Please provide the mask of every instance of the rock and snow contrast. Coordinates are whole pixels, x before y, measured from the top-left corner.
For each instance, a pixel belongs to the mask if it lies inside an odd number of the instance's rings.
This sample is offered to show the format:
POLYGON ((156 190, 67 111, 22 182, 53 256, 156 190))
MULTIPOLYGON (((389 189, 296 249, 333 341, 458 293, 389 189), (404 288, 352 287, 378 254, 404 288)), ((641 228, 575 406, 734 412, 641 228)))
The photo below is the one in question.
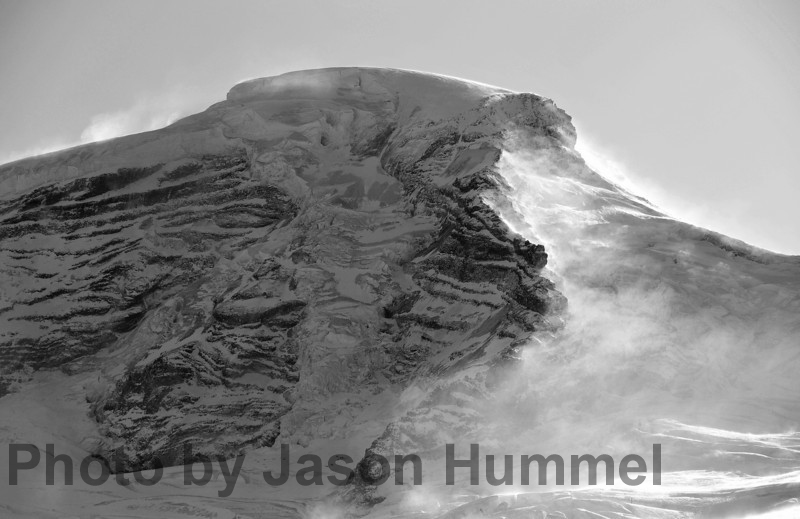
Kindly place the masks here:
MULTIPOLYGON (((32 443, 43 451, 41 465, 19 473, 17 485, 0 473, 0 512, 8 517, 557 517, 562 518, 795 517, 800 508, 800 258, 777 255, 675 220, 591 170, 574 148, 577 136, 569 116, 546 98, 441 76, 388 69, 342 68, 298 72, 240 83, 218 104, 160 130, 97 143, 0 166, 0 438, 4 444, 32 443), (662 447, 662 485, 639 485, 522 485, 519 455, 647 454, 655 443, 662 447), (291 446, 291 474, 303 469, 303 454, 349 455, 353 471, 346 485, 267 485, 261 472, 279 472, 282 443, 291 446), (511 454, 515 477, 505 485, 471 484, 469 470, 459 469, 453 484, 445 484, 445 444, 456 444, 458 459, 468 458, 471 443, 499 459, 511 454), (423 484, 374 483, 375 459, 418 454, 424 465, 423 484), (75 459, 75 480, 67 486, 60 462, 52 484, 45 484, 45 444, 75 459), (79 461, 88 455, 115 474, 95 487, 77 476, 79 461), (207 485, 185 485, 183 465, 221 459, 207 485), (147 486, 129 476, 163 471, 160 483, 147 486), (243 463, 234 482, 227 465, 243 463)), ((12 460, 5 445, 0 454, 4 466, 12 460)))

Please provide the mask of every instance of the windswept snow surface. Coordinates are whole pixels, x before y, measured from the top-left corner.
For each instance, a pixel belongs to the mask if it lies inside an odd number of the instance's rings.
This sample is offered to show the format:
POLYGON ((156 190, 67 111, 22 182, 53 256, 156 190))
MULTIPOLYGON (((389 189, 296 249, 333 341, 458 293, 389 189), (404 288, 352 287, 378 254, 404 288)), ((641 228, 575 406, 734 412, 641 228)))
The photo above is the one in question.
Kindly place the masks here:
POLYGON ((529 432, 538 452, 608 452, 620 457, 625 453, 646 452, 646 444, 661 443, 663 450, 663 486, 585 489, 567 500, 582 499, 607 502, 584 516, 595 517, 800 517, 800 319, 800 258, 768 252, 665 216, 647 202, 587 169, 578 154, 572 150, 532 151, 523 134, 511 132, 498 167, 508 185, 509 204, 495 204, 510 226, 532 241, 545 244, 549 253, 548 270, 570 302, 564 330, 541 347, 525 349, 525 388, 538 394, 540 423, 529 432))
MULTIPOLYGON (((421 436, 434 436, 455 415, 470 441, 481 441, 482 484, 470 486, 467 471, 459 469, 455 485, 445 485, 443 452, 421 453, 426 468, 422 486, 384 484, 377 493, 384 500, 365 512, 370 517, 443 518, 694 518, 800 518, 800 259, 771 253, 664 216, 649 203, 604 179, 568 144, 541 146, 541 136, 529 133, 501 109, 491 116, 506 118, 500 141, 502 153, 493 167, 503 186, 484 199, 513 230, 534 243, 544 244, 550 258, 544 273, 569 300, 561 329, 537 334, 520 350, 521 358, 485 399, 455 394, 434 406, 442 421, 427 421, 419 411, 437 386, 428 378, 402 387, 387 384, 383 391, 331 395, 326 402, 350 413, 334 423, 347 423, 347 433, 292 443, 292 474, 303 467, 297 461, 302 454, 348 454, 355 462, 390 423, 405 415, 421 436), (521 454, 612 455, 617 462, 630 453, 648 457, 654 443, 662 444, 663 484, 655 486, 651 472, 640 487, 621 484, 589 486, 523 485, 492 486, 485 483, 483 454, 512 455, 517 476, 521 454), (445 413, 462 405, 460 398, 472 403, 468 414, 445 413), (346 407, 352 397, 358 408, 346 407)), ((87 415, 86 394, 100 376, 91 370, 68 375, 56 370, 40 370, 18 391, 0 397, 0 443, 56 444, 56 454, 71 454, 76 463, 74 485, 65 486, 59 464, 54 485, 45 485, 44 459, 36 469, 22 472, 18 486, 10 486, 8 470, 0 471, 0 517, 209 518, 303 517, 321 519, 348 517, 354 510, 327 498, 333 487, 301 487, 291 478, 285 486, 269 487, 261 477, 262 470, 278 470, 279 445, 248 451, 241 474, 230 497, 217 496, 227 485, 216 461, 212 481, 204 487, 183 485, 183 467, 168 467, 158 485, 117 484, 114 477, 96 488, 81 481, 76 465, 99 441, 98 425, 87 415)), ((435 75, 375 69, 349 76, 347 86, 329 68, 249 81, 232 88, 226 104, 296 102, 294 125, 313 135, 313 121, 301 121, 306 107, 345 97, 355 106, 382 98, 400 106, 399 122, 455 119, 477 105, 511 94, 506 90, 435 75)), ((1 199, 50 183, 120 167, 145 167, 151 154, 176 162, 188 152, 217 153, 226 149, 225 129, 204 125, 222 109, 214 107, 163 130, 83 147, 5 168, 0 176, 1 199)), ((224 113, 242 139, 273 133, 277 143, 287 131, 282 122, 265 122, 245 109, 224 113)), ((354 301, 366 300, 368 291, 345 267, 331 273, 340 293, 354 301)), ((340 156, 336 164, 368 189, 382 174, 370 160, 348 164, 340 156)), ((396 236, 373 226, 359 232, 359 242, 381 246, 396 236)), ((480 373, 480 366, 459 371, 443 370, 436 376, 453 381, 480 373)), ((457 157, 472 168, 482 165, 486 154, 471 149, 457 157)), ((431 231, 412 218, 396 234, 431 231)), ((123 350, 104 354, 122 364, 132 361, 123 350)), ((0 465, 8 467, 8 449, 0 449, 0 465)), ((468 445, 459 443, 458 458, 466 458, 468 445)), ((171 344, 149 351, 154 356, 163 354, 171 344)), ((335 158, 322 154, 320 170, 335 158)), ((262 164, 265 176, 277 174, 262 164)))

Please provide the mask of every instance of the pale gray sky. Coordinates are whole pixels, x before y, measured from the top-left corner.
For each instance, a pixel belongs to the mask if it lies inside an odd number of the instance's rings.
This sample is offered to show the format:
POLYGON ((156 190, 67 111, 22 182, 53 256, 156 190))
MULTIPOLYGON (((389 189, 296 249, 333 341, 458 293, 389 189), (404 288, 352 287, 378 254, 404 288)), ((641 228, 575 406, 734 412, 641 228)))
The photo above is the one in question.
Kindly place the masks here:
POLYGON ((353 65, 405 68, 446 74, 551 97, 575 118, 581 141, 626 175, 641 193, 675 216, 779 252, 800 254, 800 2, 787 1, 516 1, 262 1, 144 0, 62 1, 0 0, 0 162, 102 138, 156 128, 223 99, 228 89, 241 80, 307 68, 353 65))

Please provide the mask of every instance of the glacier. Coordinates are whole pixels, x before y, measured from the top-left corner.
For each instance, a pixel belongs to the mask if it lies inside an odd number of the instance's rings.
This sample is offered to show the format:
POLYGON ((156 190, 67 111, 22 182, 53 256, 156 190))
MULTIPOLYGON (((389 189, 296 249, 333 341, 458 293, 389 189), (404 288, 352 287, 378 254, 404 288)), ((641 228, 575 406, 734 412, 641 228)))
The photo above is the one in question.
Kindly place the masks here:
MULTIPOLYGON (((54 485, 46 485, 43 463, 10 486, 7 472, 0 473, 0 510, 7 517, 535 517, 570 518, 799 517, 800 505, 800 258, 776 254, 674 219, 594 170, 574 148, 579 137, 569 115, 546 98, 434 74, 356 67, 302 71, 240 83, 221 102, 162 129, 0 165, 0 438, 6 443, 52 444, 78 461, 88 455, 124 473, 164 471, 158 485, 65 483, 57 467, 54 485), (662 485, 624 485, 471 485, 467 471, 457 471, 455 485, 444 484, 444 449, 451 442, 463 459, 471 442, 494 455, 607 453, 617 459, 663 445, 662 485), (302 469, 301 455, 349 455, 355 472, 346 486, 266 485, 261 472, 280 466, 280 444, 291 444, 291 473, 302 469), (418 454, 424 465, 423 485, 374 484, 369 472, 376 458, 418 454), (228 484, 217 463, 207 486, 186 486, 182 467, 200 461, 200 455, 225 460, 245 457, 232 496, 218 497, 228 484), (186 445, 199 457, 184 458, 186 445)), ((8 447, 0 455, 8 467, 8 447)))

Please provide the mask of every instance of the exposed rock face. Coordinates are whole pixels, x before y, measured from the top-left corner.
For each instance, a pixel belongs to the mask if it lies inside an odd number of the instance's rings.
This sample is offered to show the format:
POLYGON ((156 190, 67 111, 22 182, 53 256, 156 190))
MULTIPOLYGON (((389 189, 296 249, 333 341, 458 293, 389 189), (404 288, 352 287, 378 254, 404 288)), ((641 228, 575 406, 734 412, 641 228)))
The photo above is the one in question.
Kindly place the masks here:
POLYGON ((57 367, 69 373, 94 369, 101 375, 86 395, 105 438, 96 451, 117 461, 124 470, 183 463, 186 444, 196 454, 233 456, 250 447, 272 445, 279 435, 298 443, 340 434, 368 396, 430 376, 509 358, 531 334, 557 329, 564 299, 540 273, 548 258, 543 248, 512 233, 486 201, 501 196, 495 168, 506 130, 523 129, 541 148, 573 147, 575 133, 568 116, 546 99, 428 75, 388 70, 326 69, 246 82, 232 89, 227 100, 164 129, 0 167, 3 197, 0 203, 0 349, 3 391, 13 390, 32 370, 57 367))

